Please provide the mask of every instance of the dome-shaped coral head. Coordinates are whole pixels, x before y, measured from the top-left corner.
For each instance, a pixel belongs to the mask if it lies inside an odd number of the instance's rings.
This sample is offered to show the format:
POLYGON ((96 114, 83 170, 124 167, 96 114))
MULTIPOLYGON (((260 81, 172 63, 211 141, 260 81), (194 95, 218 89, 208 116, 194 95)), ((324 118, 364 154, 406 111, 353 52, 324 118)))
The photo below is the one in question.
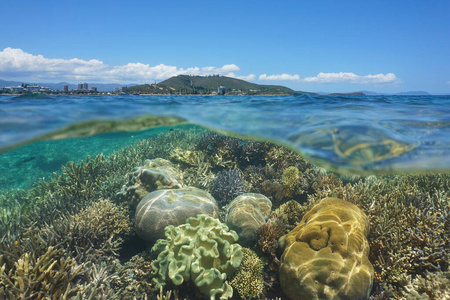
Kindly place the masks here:
POLYGON ((285 247, 279 273, 281 286, 286 295, 293 300, 308 299, 347 299, 357 300, 367 299, 371 290, 374 274, 373 267, 368 259, 369 245, 366 237, 369 229, 369 223, 366 215, 354 204, 335 198, 326 198, 321 200, 306 213, 298 226, 292 231, 282 238, 282 243, 285 247))

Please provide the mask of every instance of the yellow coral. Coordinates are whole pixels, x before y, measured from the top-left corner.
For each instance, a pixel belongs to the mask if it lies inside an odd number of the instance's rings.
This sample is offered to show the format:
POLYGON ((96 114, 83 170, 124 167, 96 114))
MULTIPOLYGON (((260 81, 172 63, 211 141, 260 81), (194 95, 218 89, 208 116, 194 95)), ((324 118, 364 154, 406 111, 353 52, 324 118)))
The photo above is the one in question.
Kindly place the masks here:
POLYGON ((234 289, 236 289, 242 299, 247 300, 260 297, 263 292, 264 287, 263 272, 263 264, 259 257, 251 250, 247 248, 242 248, 243 258, 240 266, 236 275, 230 284, 234 289))
POLYGON ((280 280, 281 286, 286 295, 291 299, 367 299, 371 290, 374 274, 373 267, 368 259, 369 245, 366 237, 369 230, 369 223, 365 214, 355 205, 337 198, 325 198, 312 207, 310 211, 306 213, 298 226, 280 240, 281 244, 285 249, 281 259, 280 274, 280 280))
POLYGON ((290 188, 290 189, 295 190, 298 188, 299 181, 300 179, 301 173, 298 168, 294 166, 290 166, 283 172, 282 179, 283 184, 290 188))

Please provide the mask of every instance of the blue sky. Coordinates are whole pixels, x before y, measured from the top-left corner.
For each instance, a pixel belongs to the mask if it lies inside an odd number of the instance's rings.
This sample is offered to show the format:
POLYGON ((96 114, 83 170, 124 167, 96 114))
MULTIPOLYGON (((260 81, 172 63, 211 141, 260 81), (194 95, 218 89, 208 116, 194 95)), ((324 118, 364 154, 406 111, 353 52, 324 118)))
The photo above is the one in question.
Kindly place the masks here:
POLYGON ((244 79, 261 84, 281 84, 297 90, 335 92, 366 90, 389 92, 425 90, 432 93, 450 93, 450 0, 432 1, 383 1, 311 1, 215 1, 211 0, 191 1, 109 1, 3 0, 0 22, 0 80, 27 80, 37 82, 89 82, 152 83, 180 74, 192 74, 197 75, 220 74, 244 79))

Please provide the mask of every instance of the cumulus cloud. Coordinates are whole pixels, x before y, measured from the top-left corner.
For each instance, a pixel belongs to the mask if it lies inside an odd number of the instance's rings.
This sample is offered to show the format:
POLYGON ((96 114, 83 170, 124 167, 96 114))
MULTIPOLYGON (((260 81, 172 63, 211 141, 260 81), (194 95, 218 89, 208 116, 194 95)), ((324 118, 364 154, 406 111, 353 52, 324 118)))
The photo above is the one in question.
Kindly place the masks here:
POLYGON ((345 72, 335 73, 320 73, 314 77, 308 77, 304 78, 304 82, 329 83, 345 83, 368 84, 372 84, 395 83, 400 80, 392 73, 371 75, 365 75, 363 76, 352 73, 345 72))
POLYGON ((178 68, 180 67, 161 64, 154 66, 137 62, 124 65, 112 66, 108 65, 97 59, 83 60, 76 58, 69 59, 47 58, 41 55, 34 55, 26 52, 20 49, 6 48, 0 52, 0 76, 10 79, 15 78, 29 78, 47 80, 96 80, 100 82, 135 82, 139 83, 165 79, 182 74, 197 75, 203 76, 217 74, 250 80, 254 79, 256 75, 241 76, 237 76, 233 73, 241 70, 236 64, 228 64, 221 67, 208 66, 204 67, 178 68))
POLYGON ((270 75, 264 74, 260 75, 258 79, 260 80, 275 81, 293 81, 300 80, 300 76, 296 74, 294 75, 283 73, 285 74, 270 75))

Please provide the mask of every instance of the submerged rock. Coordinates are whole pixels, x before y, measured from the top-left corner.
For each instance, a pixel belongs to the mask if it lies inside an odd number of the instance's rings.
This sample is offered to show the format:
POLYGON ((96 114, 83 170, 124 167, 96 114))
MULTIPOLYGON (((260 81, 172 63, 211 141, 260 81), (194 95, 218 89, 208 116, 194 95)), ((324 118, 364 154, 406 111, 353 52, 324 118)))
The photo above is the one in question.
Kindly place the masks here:
POLYGON ((218 217, 218 206, 214 198, 207 192, 195 187, 186 187, 178 189, 164 189, 155 191, 150 193, 141 200, 137 206, 135 222, 137 234, 146 241, 151 242, 164 237, 164 228, 169 225, 177 226, 183 224, 190 217, 195 217, 199 214, 204 214, 215 217, 218 217))
POLYGON ((122 187, 121 191, 117 193, 117 197, 123 201, 128 202, 133 208, 149 193, 158 189, 179 188, 183 187, 183 177, 182 172, 175 168, 170 161, 161 158, 157 158, 152 160, 146 160, 144 166, 136 167, 133 171, 128 174, 128 182, 122 187))
POLYGON ((256 241, 256 236, 255 231, 265 224, 271 211, 272 203, 267 197, 261 194, 253 193, 245 193, 236 198, 229 204, 225 220, 226 223, 229 227, 237 232, 240 238, 240 242, 246 244, 256 241))
POLYGON ((374 276, 374 270, 368 258, 369 246, 366 236, 369 230, 369 224, 367 216, 354 204, 335 198, 324 198, 314 205, 310 211, 306 213, 298 226, 292 231, 280 239, 280 244, 286 248, 282 256, 279 275, 281 286, 285 294, 291 299, 350 299, 354 300, 363 299, 368 299, 371 289, 374 276))

